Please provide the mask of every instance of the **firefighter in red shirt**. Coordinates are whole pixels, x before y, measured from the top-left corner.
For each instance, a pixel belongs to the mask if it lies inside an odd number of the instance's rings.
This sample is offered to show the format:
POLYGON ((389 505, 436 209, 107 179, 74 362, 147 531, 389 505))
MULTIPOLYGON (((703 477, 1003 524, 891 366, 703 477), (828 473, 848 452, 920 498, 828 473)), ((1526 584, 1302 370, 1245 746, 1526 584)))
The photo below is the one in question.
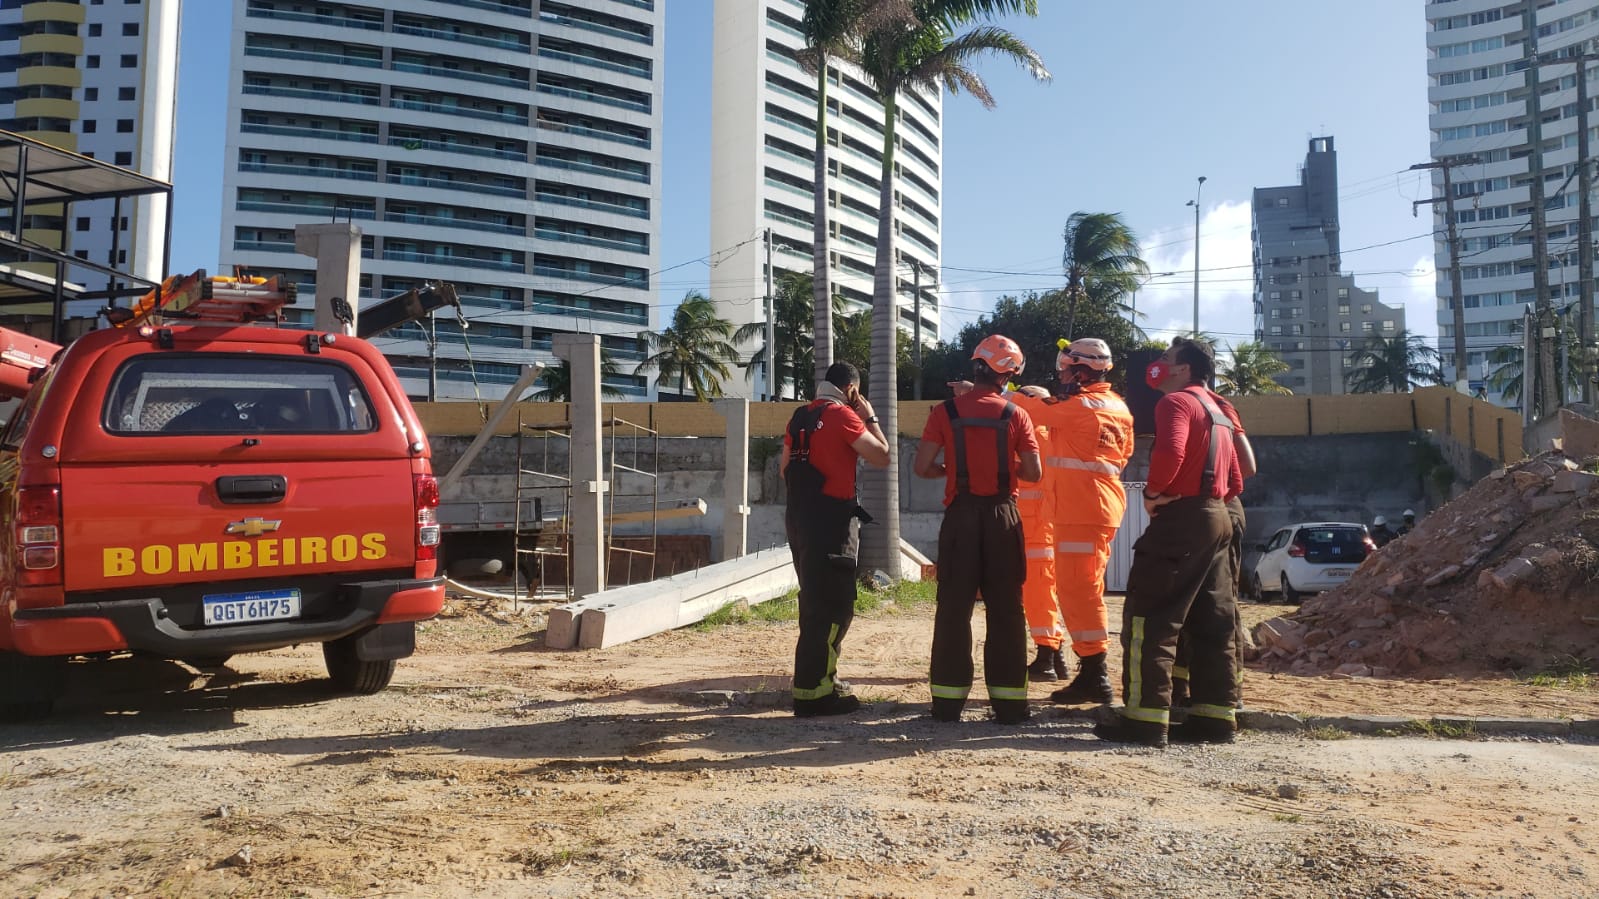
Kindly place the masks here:
POLYGON ((872 407, 860 390, 860 375, 852 364, 834 363, 816 389, 816 398, 793 415, 784 436, 785 452, 779 467, 787 489, 785 527, 799 582, 799 625, 792 692, 796 717, 845 714, 860 708, 860 699, 840 689, 836 669, 841 644, 853 619, 858 531, 856 495, 857 458, 882 469, 889 463, 889 448, 872 407))
POLYGON ((939 535, 937 601, 931 663, 932 714, 939 721, 959 721, 973 678, 971 615, 980 590, 984 602, 987 632, 984 644, 985 680, 997 722, 1011 724, 1027 720, 1027 627, 1022 604, 1022 588, 1026 576, 1025 539, 1016 500, 1018 481, 1038 482, 1043 474, 1038 442, 1030 416, 1000 394, 1006 381, 1024 370, 1024 356, 1015 342, 997 334, 981 341, 971 359, 973 390, 932 409, 915 457, 914 470, 919 477, 945 479, 945 513, 939 535))
POLYGON ((1192 705, 1177 738, 1205 742, 1231 742, 1235 728, 1235 704, 1238 688, 1234 632, 1236 607, 1227 551, 1232 529, 1224 499, 1242 490, 1242 476, 1234 452, 1232 423, 1210 397, 1206 385, 1214 372, 1214 354, 1207 343, 1175 337, 1169 350, 1146 371, 1146 383, 1166 394, 1156 405, 1156 429, 1144 502, 1151 516, 1148 528, 1135 544, 1122 625, 1124 709, 1116 722, 1097 725, 1093 732, 1103 740, 1164 747, 1167 743, 1176 642, 1186 622, 1192 639, 1190 674, 1192 705))

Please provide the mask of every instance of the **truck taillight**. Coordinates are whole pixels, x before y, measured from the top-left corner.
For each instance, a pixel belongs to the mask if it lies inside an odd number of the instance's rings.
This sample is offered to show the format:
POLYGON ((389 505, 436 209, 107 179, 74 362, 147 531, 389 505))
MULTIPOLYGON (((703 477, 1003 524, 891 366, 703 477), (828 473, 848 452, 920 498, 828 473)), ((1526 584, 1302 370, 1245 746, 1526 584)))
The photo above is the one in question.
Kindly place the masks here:
POLYGON ((440 541, 440 529, 437 518, 437 508, 440 502, 440 496, 437 478, 430 474, 419 474, 414 476, 414 490, 417 532, 416 545, 416 558, 419 562, 437 559, 437 547, 440 541))
POLYGON ((61 520, 60 491, 59 485, 23 487, 18 492, 18 509, 16 525, 16 534, 21 569, 18 573, 19 586, 45 586, 59 584, 61 580, 60 524, 61 520))

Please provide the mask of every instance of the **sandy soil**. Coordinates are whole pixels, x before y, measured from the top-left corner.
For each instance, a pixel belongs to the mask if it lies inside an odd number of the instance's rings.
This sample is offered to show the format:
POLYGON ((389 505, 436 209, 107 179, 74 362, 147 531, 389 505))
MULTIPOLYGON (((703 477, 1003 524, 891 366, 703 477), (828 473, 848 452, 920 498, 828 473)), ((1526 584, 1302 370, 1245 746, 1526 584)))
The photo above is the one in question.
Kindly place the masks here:
MULTIPOLYGON (((72 692, 51 721, 0 727, 0 896, 928 896, 1573 897, 1599 894, 1599 746, 1528 739, 1316 738, 1246 732, 1235 746, 1112 749, 1090 737, 1087 720, 1046 706, 1028 726, 1000 728, 975 701, 959 726, 928 719, 925 680, 932 610, 888 608, 856 620, 841 666, 869 707, 847 718, 797 721, 785 712, 793 625, 756 624, 671 633, 611 650, 569 653, 542 648, 542 613, 457 605, 426 628, 390 690, 373 697, 331 697, 320 687, 321 657, 313 647, 244 657, 209 677, 175 664, 123 659, 75 666, 72 692)), ((1286 711, 1599 717, 1599 691, 1537 688, 1502 679, 1422 682, 1253 674, 1245 682, 1250 706, 1286 711)), ((1286 611, 1251 605, 1251 621, 1286 611)))

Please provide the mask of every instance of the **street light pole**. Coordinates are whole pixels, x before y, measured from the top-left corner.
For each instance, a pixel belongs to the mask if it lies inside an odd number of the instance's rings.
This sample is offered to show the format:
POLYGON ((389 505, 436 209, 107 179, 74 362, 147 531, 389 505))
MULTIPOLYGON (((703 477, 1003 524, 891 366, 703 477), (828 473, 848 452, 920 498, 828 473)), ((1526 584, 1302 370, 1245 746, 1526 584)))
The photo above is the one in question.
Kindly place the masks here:
POLYGON ((1200 263, 1200 215, 1201 211, 1200 200, 1203 183, 1207 180, 1205 176, 1198 176, 1195 199, 1185 204, 1194 207, 1195 218, 1194 235, 1195 233, 1194 261, 1193 331, 1193 337, 1197 339, 1199 332, 1199 311, 1200 289, 1199 281, 1200 263))

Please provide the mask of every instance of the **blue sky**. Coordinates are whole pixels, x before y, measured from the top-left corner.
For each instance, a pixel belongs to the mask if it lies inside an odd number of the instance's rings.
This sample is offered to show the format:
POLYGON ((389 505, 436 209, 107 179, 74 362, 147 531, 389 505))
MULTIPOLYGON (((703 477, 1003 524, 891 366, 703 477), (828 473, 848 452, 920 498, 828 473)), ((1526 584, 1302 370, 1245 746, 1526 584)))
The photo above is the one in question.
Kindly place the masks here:
MULTIPOLYGON (((1137 299, 1146 330, 1185 329, 1192 317, 1193 200, 1198 175, 1207 176, 1201 196, 1201 327, 1231 344, 1251 333, 1249 207, 1252 188, 1296 183, 1310 136, 1332 135, 1339 153, 1343 267, 1390 304, 1405 304, 1413 332, 1436 335, 1431 218, 1412 216, 1411 201, 1431 195, 1426 177, 1406 169, 1428 159, 1425 26, 1422 3, 1403 0, 1339 0, 1335 3, 1234 0, 1224 2, 1043 0, 1039 17, 1003 23, 1038 49, 1055 78, 1044 86, 997 59, 981 65, 999 106, 988 112, 968 96, 945 98, 943 284, 946 334, 990 308, 998 295, 1060 285, 1061 228, 1072 211, 1120 212, 1141 238, 1156 276, 1137 299)), ((184 4, 178 111, 173 268, 217 268, 231 2, 206 0, 184 4)), ((661 267, 699 259, 719 248, 709 247, 711 0, 663 0, 667 3, 661 267)), ((659 277, 660 303, 670 306, 690 288, 708 289, 709 269, 697 262, 659 277)))

